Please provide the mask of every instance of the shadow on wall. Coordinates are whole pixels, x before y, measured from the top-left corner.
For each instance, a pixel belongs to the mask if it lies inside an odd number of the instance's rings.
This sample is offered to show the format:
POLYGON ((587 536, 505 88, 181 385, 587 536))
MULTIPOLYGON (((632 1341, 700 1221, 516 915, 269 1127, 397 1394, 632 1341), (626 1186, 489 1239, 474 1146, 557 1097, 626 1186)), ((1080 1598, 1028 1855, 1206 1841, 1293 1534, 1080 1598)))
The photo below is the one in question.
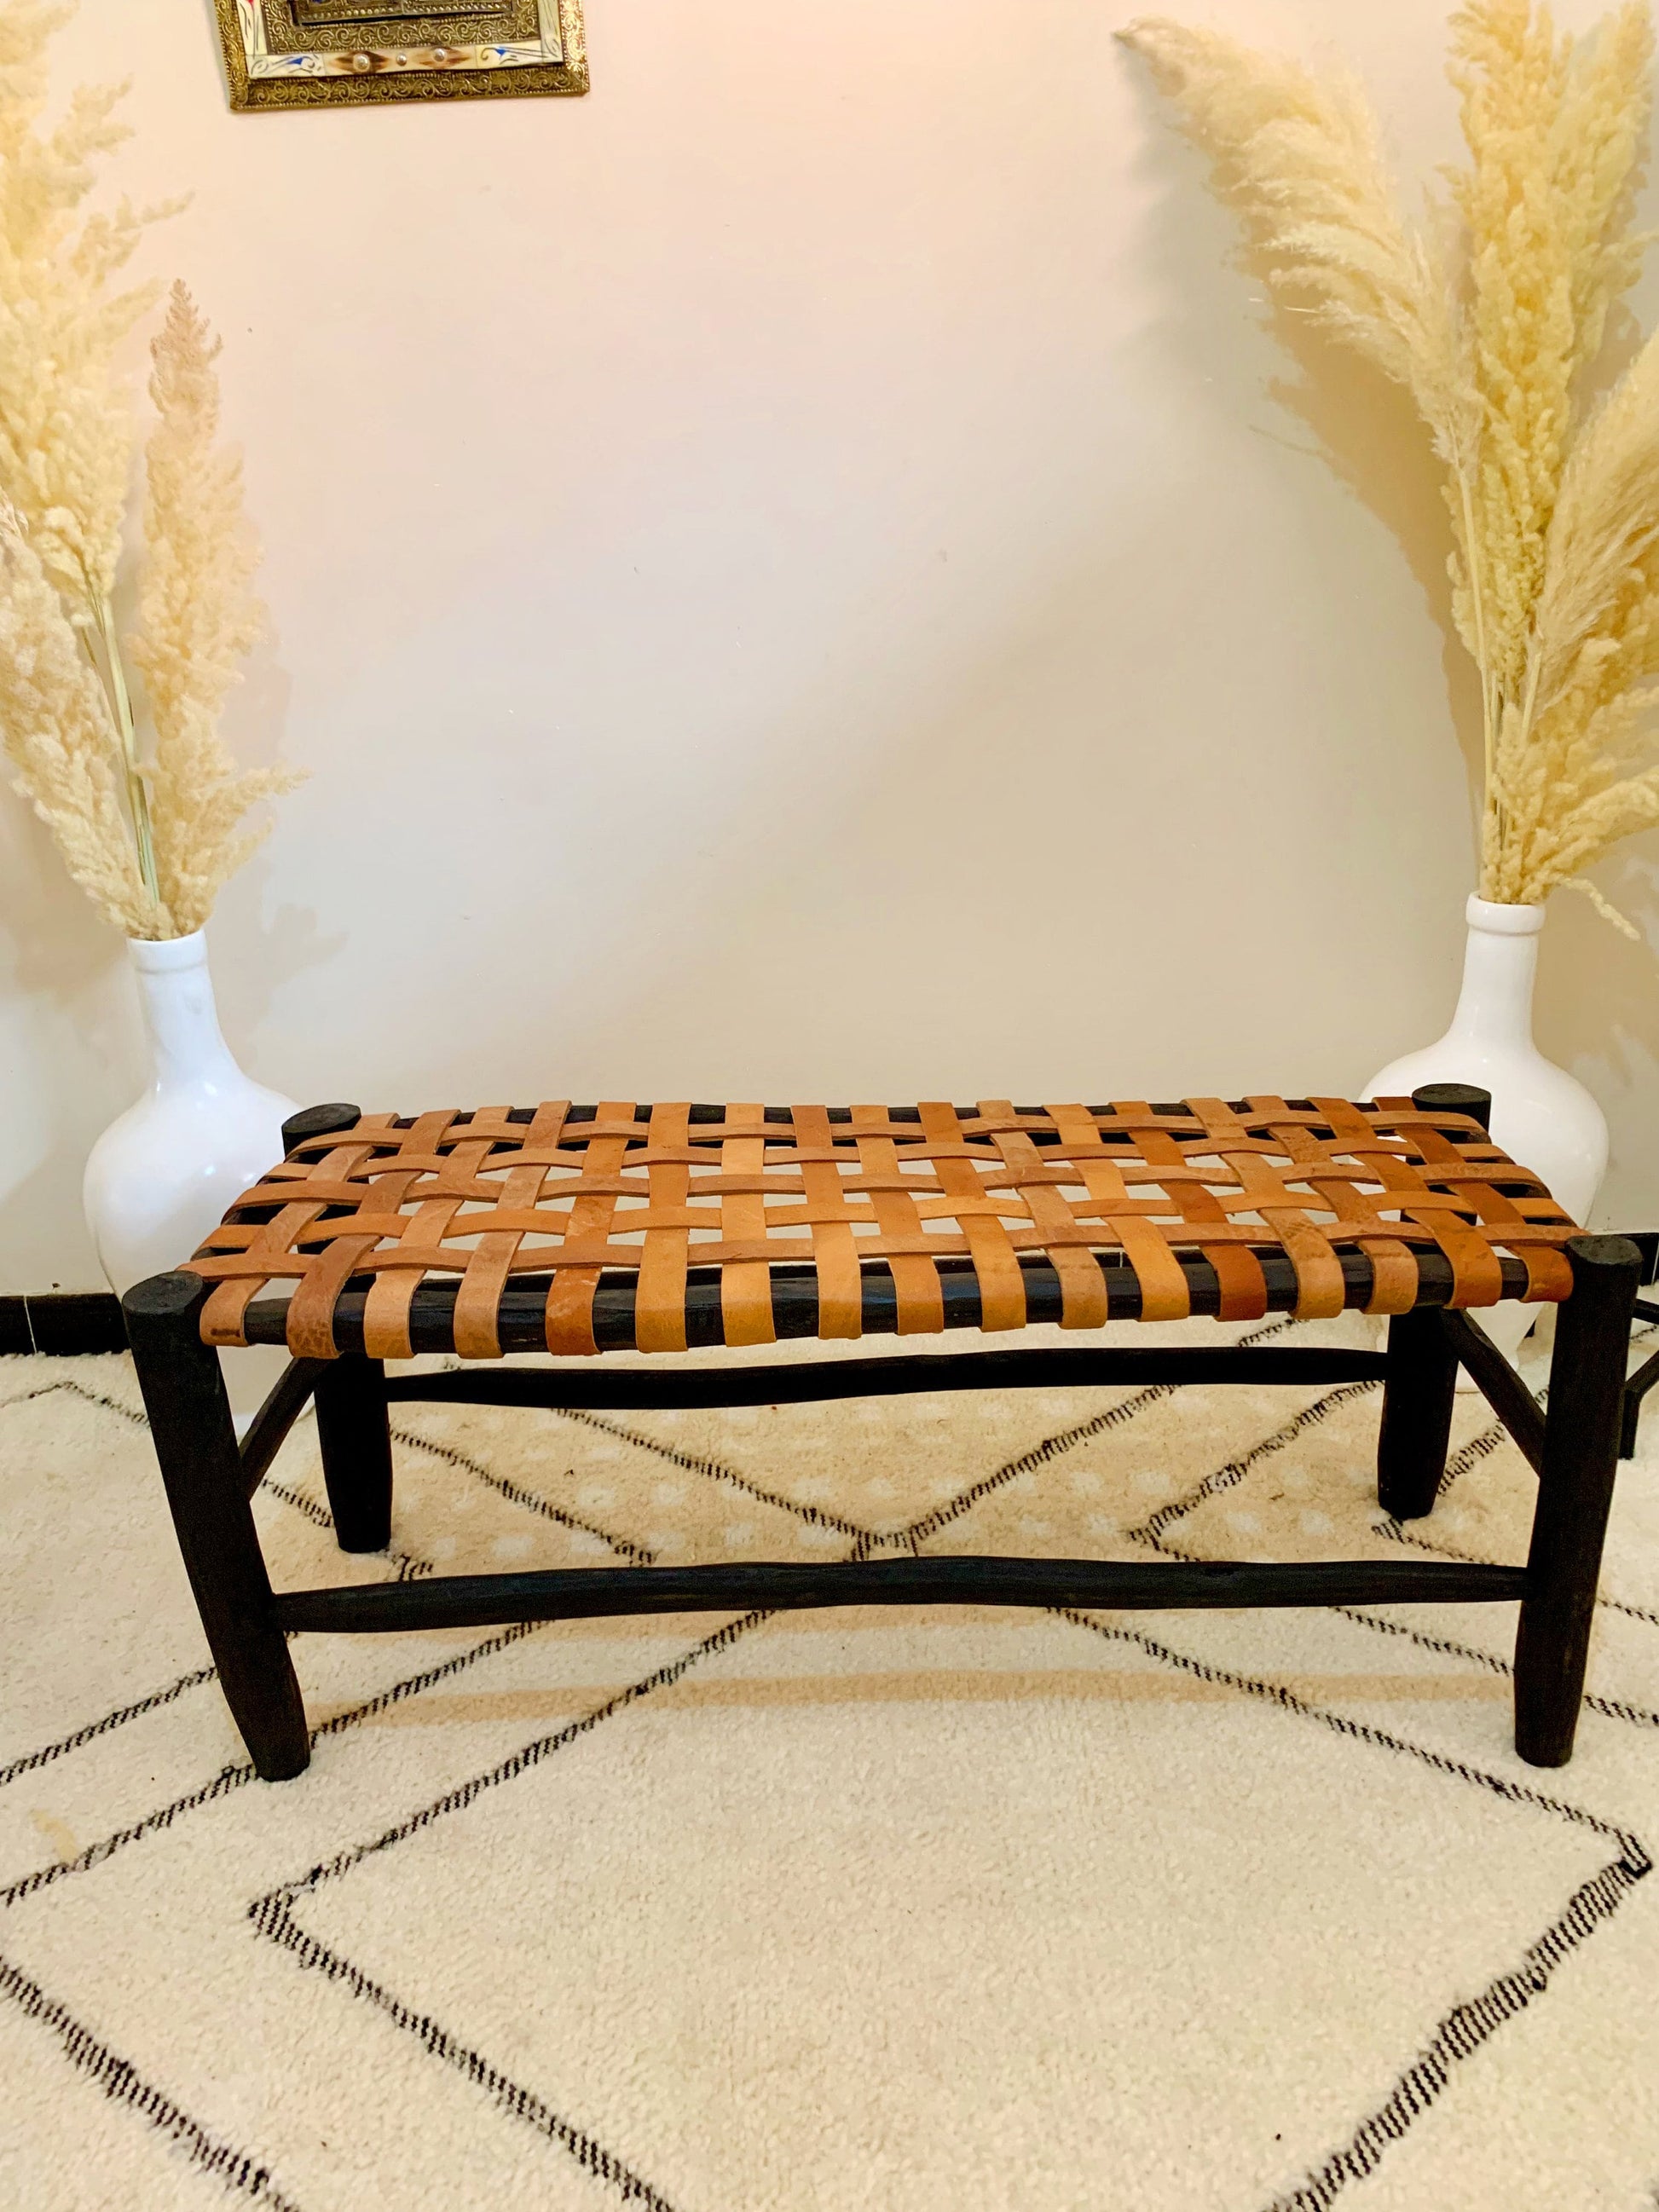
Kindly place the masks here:
POLYGON ((1659 1225, 1659 1133, 1655 1127, 1651 1104, 1659 1079, 1659 978, 1651 944, 1654 919, 1659 913, 1659 831, 1623 847, 1598 872, 1607 895, 1625 915, 1648 933, 1642 943, 1632 943, 1601 918, 1583 896, 1567 890, 1554 894, 1540 948, 1536 1033, 1540 1048, 1577 1074, 1595 1095, 1608 1116, 1611 1143, 1609 1173, 1594 1214, 1594 1225, 1643 1229, 1659 1225))
MULTIPOLYGON (((1479 799, 1483 752, 1477 672, 1455 628, 1448 564, 1452 542, 1440 474, 1425 430, 1408 395, 1370 363, 1295 313, 1268 278, 1267 262, 1243 243, 1237 222, 1210 191, 1208 161, 1172 124, 1169 103, 1155 92, 1144 64, 1126 54, 1146 126, 1138 170, 1158 193, 1147 216, 1148 258, 1171 276, 1171 295, 1180 304, 1157 337, 1170 337, 1211 376, 1237 356, 1239 291, 1216 276, 1228 266, 1248 278, 1253 325, 1296 370, 1295 379, 1268 373, 1270 398, 1311 434, 1308 444, 1259 423, 1259 433, 1323 464, 1385 526, 1398 544, 1443 638, 1449 714, 1466 762, 1473 822, 1479 799)), ((1258 413, 1259 388, 1253 378, 1237 381, 1236 396, 1244 416, 1258 413)), ((1352 610, 1333 606, 1333 623, 1350 619, 1352 610)))

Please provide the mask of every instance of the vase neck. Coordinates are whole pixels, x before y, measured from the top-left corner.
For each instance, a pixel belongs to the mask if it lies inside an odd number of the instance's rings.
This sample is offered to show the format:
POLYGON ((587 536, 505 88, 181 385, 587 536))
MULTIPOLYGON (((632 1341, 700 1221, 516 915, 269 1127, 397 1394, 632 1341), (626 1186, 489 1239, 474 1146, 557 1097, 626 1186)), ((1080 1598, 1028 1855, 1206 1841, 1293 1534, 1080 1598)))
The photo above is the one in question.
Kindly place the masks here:
POLYGON ((1451 1034, 1480 1038, 1487 1042, 1532 1045, 1532 1014, 1538 944, 1538 933, 1491 929, 1471 915, 1460 997, 1451 1025, 1451 1034))
POLYGON ((140 1007, 158 1091, 237 1072, 220 1029, 203 933, 198 931, 189 937, 155 943, 134 940, 131 945, 140 1007))

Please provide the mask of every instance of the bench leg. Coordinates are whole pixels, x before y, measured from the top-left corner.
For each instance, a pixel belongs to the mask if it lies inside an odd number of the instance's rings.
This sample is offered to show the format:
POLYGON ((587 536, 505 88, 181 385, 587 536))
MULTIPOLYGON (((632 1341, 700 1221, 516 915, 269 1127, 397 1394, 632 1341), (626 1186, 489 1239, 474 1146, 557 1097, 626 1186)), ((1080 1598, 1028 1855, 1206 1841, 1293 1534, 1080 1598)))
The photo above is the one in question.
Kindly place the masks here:
POLYGON ((1528 1557, 1529 1594, 1522 1604, 1515 1667, 1516 1747, 1522 1759, 1540 1766, 1562 1766, 1571 1755, 1581 1699, 1603 1545, 1618 1463, 1629 1334, 1641 1269, 1640 1251, 1626 1238, 1587 1236, 1566 1248, 1573 1275, 1573 1293, 1559 1310, 1540 1487, 1528 1557))
POLYGON ((257 1536, 217 1354, 200 1340, 198 1316, 208 1287, 198 1276, 183 1272, 155 1276, 128 1291, 123 1301, 127 1330, 181 1553, 225 1697, 259 1775, 266 1780, 289 1779, 308 1765, 310 1747, 302 1699, 274 1609, 271 1589, 257 1536))
POLYGON ((1458 1362, 1436 1309, 1422 1308, 1391 1317, 1388 1340, 1388 1363, 1377 1458, 1377 1496, 1382 1509, 1397 1519, 1418 1518, 1431 1512, 1446 1462, 1454 1406, 1458 1362))
POLYGON ((393 1472, 383 1362, 358 1356, 343 1356, 331 1362, 319 1373, 314 1392, 316 1417, 325 1480, 339 1547, 349 1553, 384 1550, 390 1540, 393 1472))

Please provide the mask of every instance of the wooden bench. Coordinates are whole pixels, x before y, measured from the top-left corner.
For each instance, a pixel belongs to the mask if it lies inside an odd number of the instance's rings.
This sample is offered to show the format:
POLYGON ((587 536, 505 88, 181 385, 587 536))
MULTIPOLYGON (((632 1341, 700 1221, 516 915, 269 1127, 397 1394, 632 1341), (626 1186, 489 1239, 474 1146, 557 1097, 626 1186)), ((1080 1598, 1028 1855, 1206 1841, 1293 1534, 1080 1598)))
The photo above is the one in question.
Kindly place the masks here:
POLYGON ((289 1632, 394 1631, 610 1614, 929 1602, 1139 1609, 1519 1600, 1515 1740, 1523 1759, 1552 1766, 1571 1757, 1620 1438, 1626 1348, 1642 1256, 1627 1239, 1582 1236, 1539 1181, 1490 1142, 1485 1092, 1445 1085, 1376 1103, 1270 1097, 1103 1106, 818 1107, 557 1103, 405 1117, 319 1106, 285 1125, 286 1158, 242 1197, 185 1267, 136 1285, 123 1306, 179 1543, 226 1697, 260 1775, 279 1780, 308 1764, 308 1728, 285 1640, 289 1632), (593 1408, 737 1406, 931 1391, 1116 1384, 1382 1381, 1377 1496, 1400 1518, 1429 1513, 1444 1469, 1458 1365, 1467 1368, 1540 1479, 1528 1559, 1519 1566, 1391 1559, 1282 1565, 958 1557, 550 1570, 272 1593, 248 1501, 297 1415, 313 1395, 325 1482, 341 1547, 371 1553, 388 1542, 393 1476, 386 1408, 395 1400, 593 1408), (998 1336, 1042 1322, 1080 1333, 1080 1346, 757 1364, 614 1364, 604 1354, 968 1331, 998 1336), (1387 1352, 1278 1346, 1090 1346, 1107 1322, 1330 1317, 1350 1309, 1389 1317, 1387 1352), (1516 1297, 1560 1305, 1547 1416, 1470 1316, 1470 1310, 1516 1297), (293 1359, 239 1447, 220 1370, 221 1348, 285 1343, 293 1359), (459 1370, 389 1378, 385 1364, 431 1352, 459 1355, 459 1370), (513 1352, 559 1355, 556 1369, 501 1366, 513 1352))

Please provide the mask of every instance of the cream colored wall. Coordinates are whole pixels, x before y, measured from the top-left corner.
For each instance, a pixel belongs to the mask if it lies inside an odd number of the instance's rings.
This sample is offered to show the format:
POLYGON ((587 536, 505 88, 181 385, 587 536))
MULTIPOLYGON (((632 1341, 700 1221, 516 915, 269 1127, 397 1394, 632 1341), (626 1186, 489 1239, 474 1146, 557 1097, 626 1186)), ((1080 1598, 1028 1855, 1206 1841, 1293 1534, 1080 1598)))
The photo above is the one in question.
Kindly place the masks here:
MULTIPOLYGON (((1321 360, 1303 397, 1200 177, 1111 33, 1135 11, 1122 0, 589 0, 590 99, 231 117, 203 0, 88 0, 63 51, 76 74, 131 73, 134 190, 197 195, 149 252, 156 271, 185 273, 224 331, 226 402, 266 541, 273 633, 234 714, 239 743, 313 771, 210 930, 227 1031, 252 1072, 295 1095, 409 1106, 574 1097, 1088 1096, 1354 1086, 1448 1013, 1471 867, 1467 787, 1452 719, 1468 687, 1445 634, 1437 498, 1418 436, 1389 396, 1321 360)), ((0 855, 0 1288, 94 1283, 77 1196, 85 1149, 135 1088, 139 1065, 120 952, 17 805, 5 805, 0 855)), ((1598 1091, 1615 1126, 1606 1218, 1659 1220, 1655 960, 1564 899, 1546 948, 1540 1039, 1598 1091)), ((1437 75, 1443 8, 1427 0, 1189 0, 1189 15, 1315 55, 1340 33, 1414 168, 1449 152, 1455 120, 1437 75)), ((1651 853, 1603 873, 1652 927, 1651 853)))

